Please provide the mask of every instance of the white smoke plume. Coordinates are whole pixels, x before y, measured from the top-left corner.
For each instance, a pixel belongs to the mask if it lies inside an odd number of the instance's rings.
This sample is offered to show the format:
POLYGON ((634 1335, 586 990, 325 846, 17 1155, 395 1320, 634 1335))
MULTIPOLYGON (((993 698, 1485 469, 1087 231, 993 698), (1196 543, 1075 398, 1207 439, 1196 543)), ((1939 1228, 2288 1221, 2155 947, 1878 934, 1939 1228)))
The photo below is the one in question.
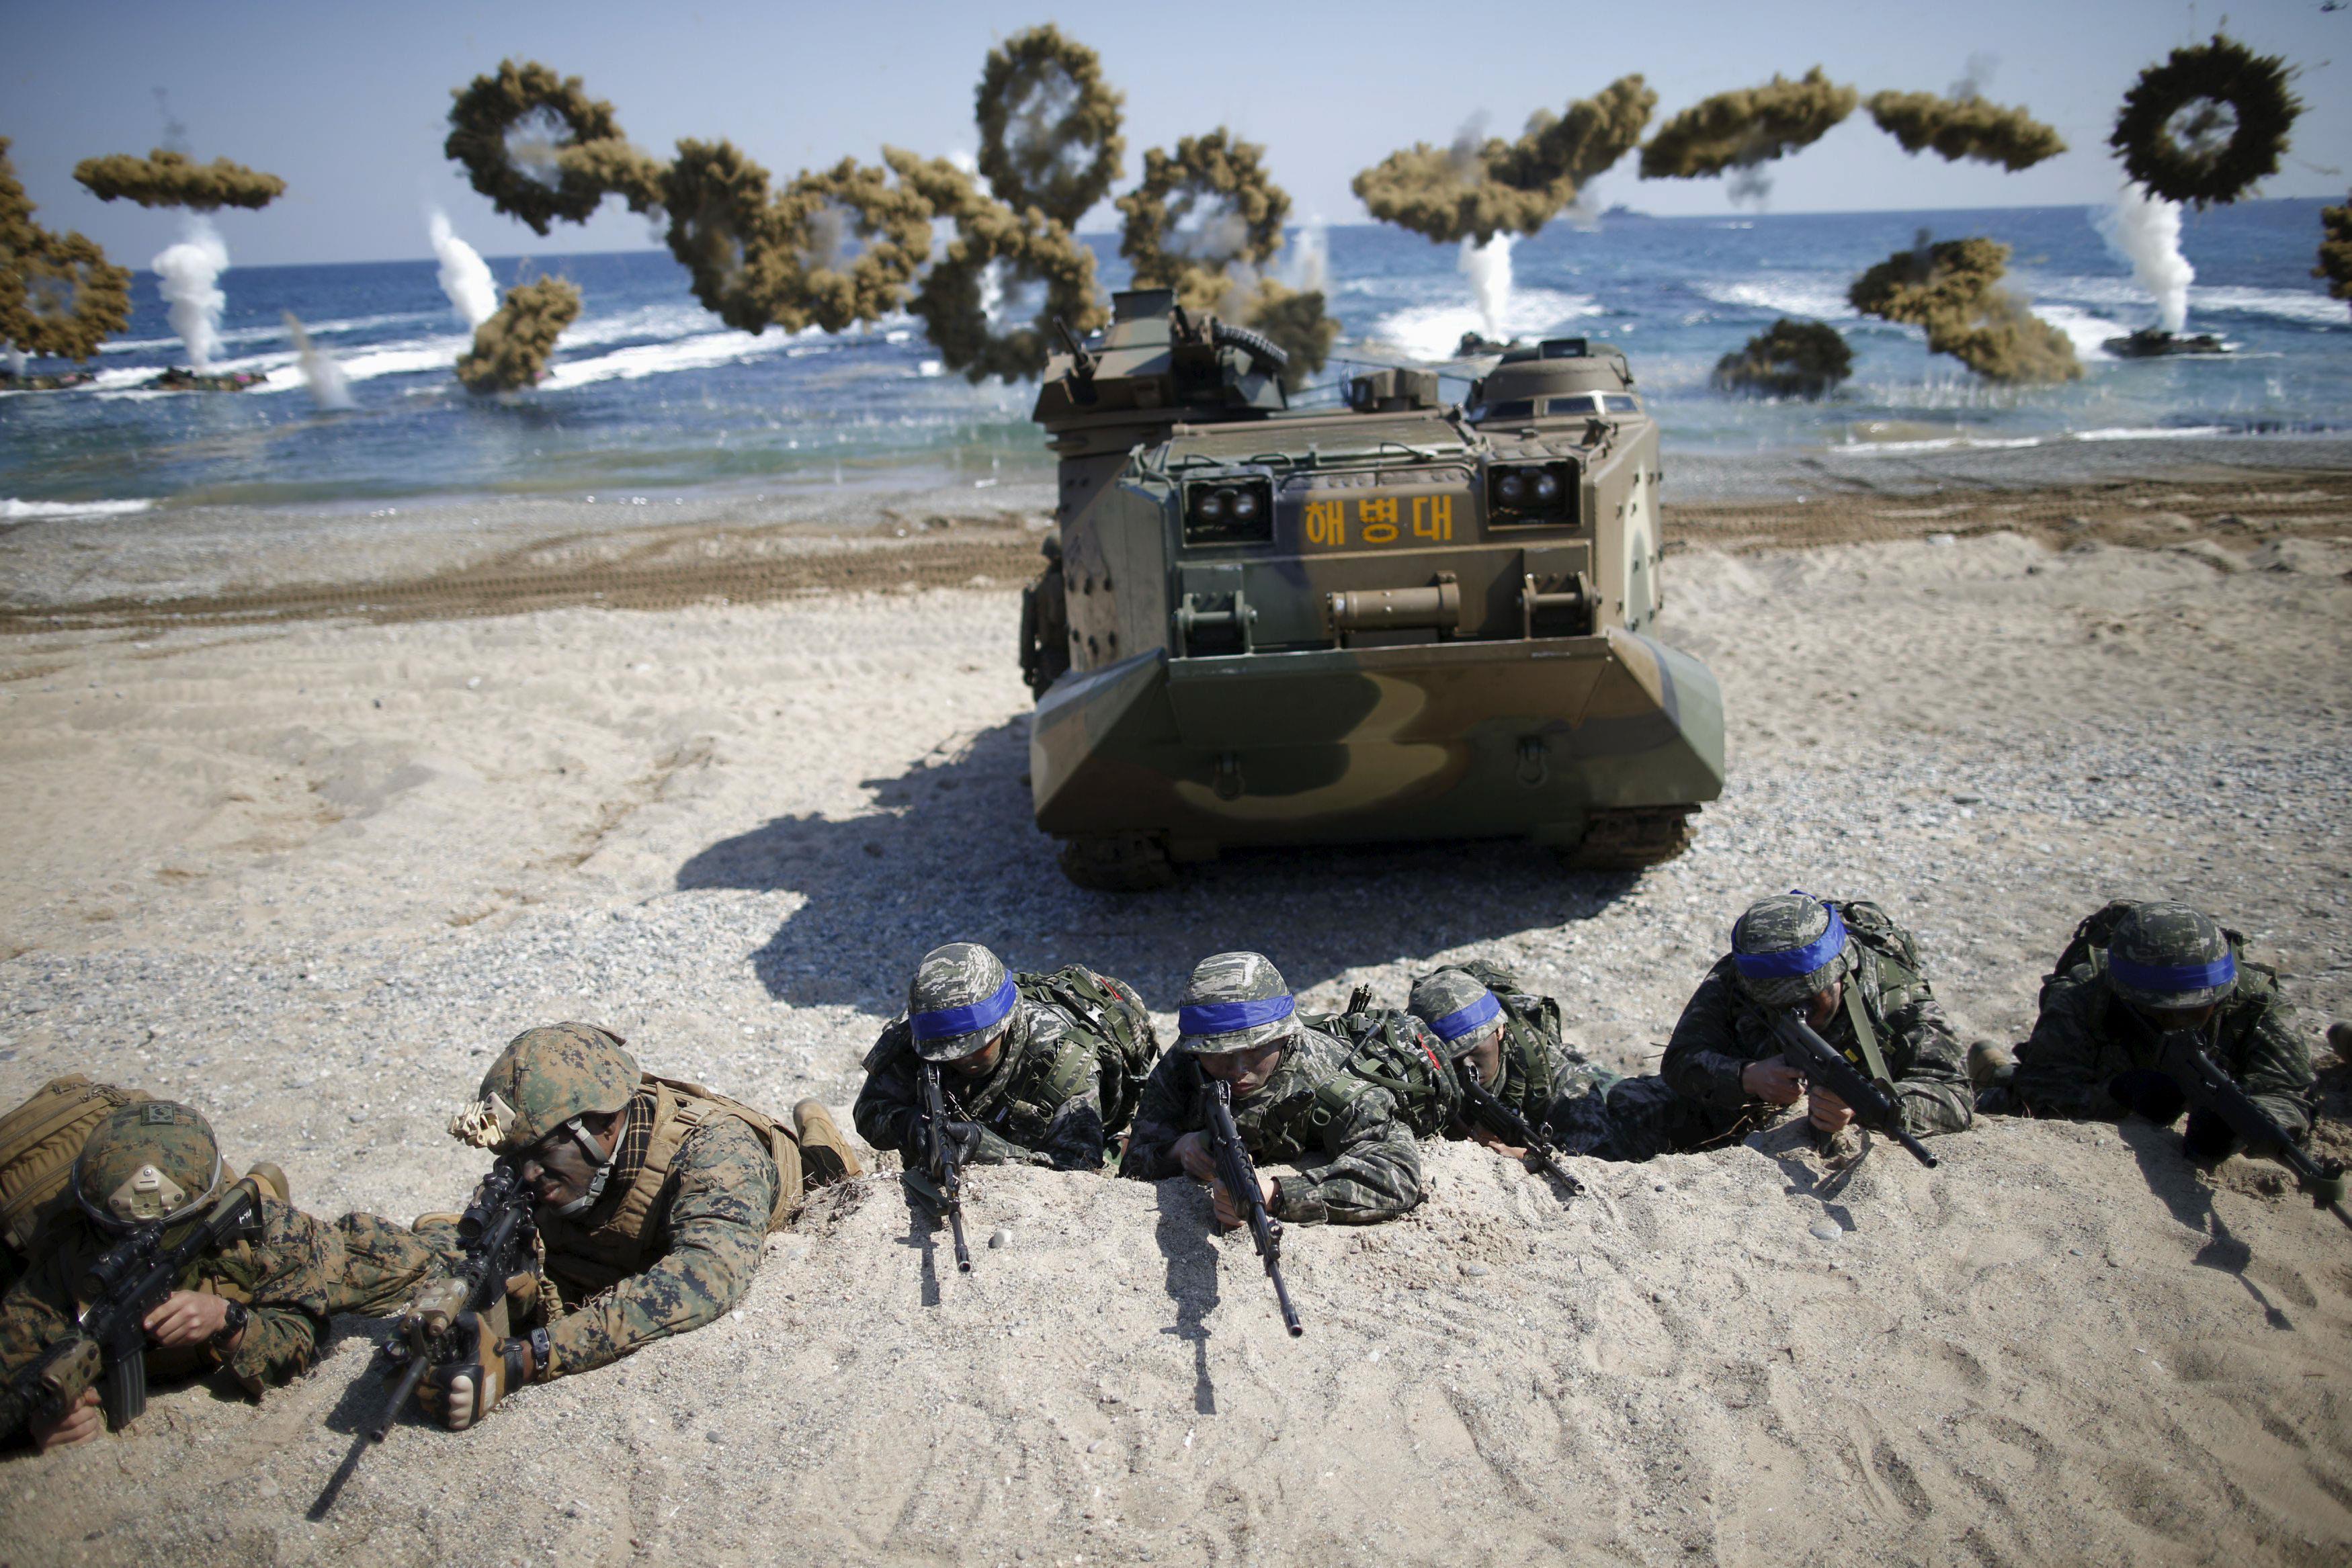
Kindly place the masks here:
POLYGON ((1286 265, 1286 283, 1300 292, 1329 292, 1328 237, 1327 222, 1318 215, 1310 219, 1297 230, 1289 246, 1286 265))
POLYGON ((226 299, 215 281, 229 267, 229 256, 222 237, 210 221, 200 214, 187 217, 182 240, 157 255, 149 265, 158 276, 161 293, 167 302, 169 321, 186 345, 191 369, 200 373, 208 372, 219 347, 218 326, 226 299))
POLYGON ((317 406, 328 410, 350 410, 356 406, 341 367, 326 351, 316 346, 299 319, 291 311, 284 311, 281 317, 297 348, 300 371, 306 386, 317 406))
POLYGON ((1968 57, 1962 77, 1952 84, 1946 96, 1955 100, 1967 101, 1981 98, 1989 88, 1992 78, 1999 66, 1999 55, 1987 51, 1974 51, 1968 57))
POLYGON ((2093 222, 2111 252, 2131 265, 2136 281, 2156 298, 2161 329, 2178 334, 2187 328, 2188 292, 2196 274, 2179 249, 2180 205, 2155 196, 2135 182, 2125 183, 2113 207, 2093 210, 2093 222))
POLYGON ((0 362, 5 362, 5 368, 12 374, 21 378, 26 373, 28 356, 13 343, 0 344, 0 362))
POLYGON ((446 214, 436 208, 428 211, 428 227, 433 248, 439 260, 438 282, 451 304, 469 330, 477 328, 497 311, 499 298, 491 272, 479 255, 467 242, 457 236, 446 214))
POLYGON ((1511 252, 1517 235, 1500 232, 1483 246, 1475 243, 1474 236, 1464 236, 1460 247, 1456 268, 1472 281, 1486 338, 1502 340, 1512 288, 1511 252))

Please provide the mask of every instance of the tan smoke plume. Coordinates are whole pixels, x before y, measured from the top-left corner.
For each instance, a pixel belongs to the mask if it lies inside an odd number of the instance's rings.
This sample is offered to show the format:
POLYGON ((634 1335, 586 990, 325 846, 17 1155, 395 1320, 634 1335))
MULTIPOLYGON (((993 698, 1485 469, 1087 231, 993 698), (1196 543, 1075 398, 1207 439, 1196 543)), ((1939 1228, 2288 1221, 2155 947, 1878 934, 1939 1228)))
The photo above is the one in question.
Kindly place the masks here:
POLYGON ((1912 154, 1930 149, 1948 162, 1968 159, 1997 164, 2017 172, 2066 151, 2066 144, 2054 129, 2033 119, 2023 107, 2002 107, 1979 98, 1950 99, 1926 92, 1881 91, 1871 96, 1864 104, 1875 123, 1912 154))
POLYGON ((1444 149, 1423 142, 1398 151, 1355 176, 1351 188, 1377 218, 1444 244, 1470 236, 1483 246, 1501 232, 1532 235, 1575 201, 1581 188, 1635 147, 1658 99, 1639 75, 1631 75, 1613 82, 1592 99, 1575 101, 1559 117, 1539 110, 1517 141, 1467 134, 1444 149))
POLYGON ((1849 301, 1862 313, 1925 328, 1930 351, 1951 354, 1985 379, 2005 382, 2046 382, 2077 379, 2084 373, 2068 338, 1997 285, 2005 273, 2010 246, 1982 236, 1930 244, 1923 234, 1920 244, 1869 268, 1850 286, 1849 301))
POLYGON ((1828 81, 1818 65, 1795 82, 1776 75, 1768 84, 1714 95, 1673 116, 1643 149, 1639 171, 1643 179, 1709 177, 1734 169, 1749 169, 1810 145, 1853 113, 1859 98, 1854 89, 1828 81))
POLYGON ((2348 196, 2345 205, 2322 208, 2321 218, 2323 237, 2313 276, 2327 279, 2331 297, 2352 303, 2352 196, 2348 196))
POLYGON ((1782 318, 1748 341, 1740 350, 1721 356, 1712 375, 1717 388, 1781 397, 1822 397, 1851 376, 1853 355, 1842 335, 1823 322, 1782 318))
POLYGON ((530 387, 541 380, 560 333, 578 317, 583 298, 576 286, 559 278, 544 277, 507 291, 501 308, 477 329, 472 349, 457 362, 457 375, 469 392, 484 394, 530 387))
POLYGON ((143 158, 121 153, 84 160, 75 166, 74 178, 101 200, 127 199, 147 208, 178 208, 209 213, 226 206, 257 210, 266 207, 287 189, 282 178, 222 159, 200 165, 180 152, 157 148, 143 158))
POLYGON ((131 313, 131 270, 110 263, 100 246, 76 231, 59 237, 34 222, 35 208, 16 177, 8 155, 9 141, 0 137, 0 345, 9 345, 26 354, 87 361, 105 339, 126 327, 131 313))

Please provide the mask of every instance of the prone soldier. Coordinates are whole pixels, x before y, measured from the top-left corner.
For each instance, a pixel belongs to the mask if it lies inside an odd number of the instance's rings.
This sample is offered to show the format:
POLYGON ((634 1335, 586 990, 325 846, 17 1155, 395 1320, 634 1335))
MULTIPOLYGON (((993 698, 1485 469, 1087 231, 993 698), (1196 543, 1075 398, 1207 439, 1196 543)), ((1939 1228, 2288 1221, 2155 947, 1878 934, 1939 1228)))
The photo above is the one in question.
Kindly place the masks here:
POLYGON ((902 1151, 910 1170, 929 1163, 921 1082, 926 1064, 938 1063, 950 1115, 944 1134, 957 1142, 960 1163, 1024 1164, 1093 1171, 1104 1164, 1107 1142, 1126 1127, 1159 1047, 1148 1011, 1131 986, 1076 965, 1048 975, 1009 974, 997 956, 981 945, 955 942, 925 955, 909 987, 907 1014, 887 1025, 864 1061, 868 1076, 852 1112, 858 1133, 876 1149, 902 1151))
MULTIPOLYGON (((2013 1074, 1992 1063, 1981 1107, 2068 1118, 2118 1120, 2133 1113, 2168 1127, 2188 1112, 2183 1145, 2190 1156, 2215 1162, 2242 1148, 2250 1155, 2278 1158, 2307 1140, 2315 1106, 2316 1075, 2291 1009, 2278 994, 2273 969, 2243 958, 2243 937, 2184 904, 2116 902, 2086 918, 2042 987, 2032 1037, 2015 1052, 2013 1074), (2271 1125, 2236 1128, 2217 1104, 2203 1103, 2180 1052, 2192 1045, 2228 1077, 2271 1125)), ((2338 1175, 2330 1202, 2343 1196, 2338 1175)))
POLYGON ((1851 1137, 1854 1109, 1785 1061, 1771 1014, 1792 1011, 1871 1081, 1890 1085, 1904 1132, 1919 1136, 1966 1129, 1972 1122, 1973 1100, 1962 1049, 1926 979, 1914 936, 1868 901, 1826 901, 1794 892, 1757 901, 1734 924, 1730 951, 1715 965, 1686 1005, 1664 1051, 1660 1074, 1671 1088, 1702 1113, 1716 1136, 1731 1136, 1805 1098, 1812 1134, 1841 1153, 1851 1137))
MULTIPOLYGON (((1415 979, 1408 1004, 1459 1075, 1475 1074, 1477 1083, 1529 1127, 1554 1142, 1559 1153, 1633 1162, 1698 1147, 1712 1134, 1707 1119, 1694 1103, 1674 1093, 1660 1076, 1624 1076, 1586 1060, 1564 1041, 1557 1001, 1528 992, 1512 973, 1479 960, 1415 979)), ((1528 1151, 1474 1118, 1455 1121, 1447 1135, 1470 1138, 1511 1157, 1524 1159, 1528 1151)))
MULTIPOLYGON (((514 1387, 605 1366, 656 1340, 704 1326, 735 1305, 749 1288, 767 1236, 799 1210, 803 1190, 860 1174, 859 1163, 818 1101, 802 1101, 789 1128, 751 1107, 691 1083, 643 1072, 618 1036, 593 1025, 570 1022, 526 1030, 506 1047, 481 1081, 479 1097, 453 1120, 452 1134, 509 1160, 535 1197, 541 1270, 512 1279, 489 1311, 465 1312, 457 1322, 457 1354, 431 1367, 419 1385, 419 1401, 454 1431, 476 1426, 514 1387)), ((411 1343, 446 1339, 436 1332, 410 1331, 411 1343)))
MULTIPOLYGON (((140 1096, 115 1107, 89 1131, 68 1171, 69 1204, 53 1212, 32 1243, 26 1270, 0 1304, 0 1435, 24 1425, 37 1449, 87 1441, 101 1431, 101 1394, 88 1379, 28 1387, 25 1377, 84 1325, 99 1295, 127 1281, 91 1268, 134 1239, 153 1239, 146 1268, 189 1242, 176 1276, 160 1280, 140 1318, 138 1384, 225 1370, 249 1397, 293 1378, 311 1365, 334 1313, 379 1312, 415 1285, 436 1254, 434 1236, 415 1234, 369 1214, 346 1215, 330 1226, 289 1206, 283 1174, 260 1165, 247 1177, 253 1201, 241 1221, 199 1244, 194 1235, 235 1187, 208 1121, 189 1106, 140 1096)), ((138 1413, 109 1411, 106 1419, 119 1426, 138 1413)))
POLYGON ((1212 1079, 1229 1085, 1233 1118, 1244 1145, 1255 1161, 1290 1162, 1320 1156, 1320 1164, 1276 1178, 1258 1173, 1263 1202, 1275 1219, 1292 1224, 1377 1222, 1405 1213, 1422 1200, 1422 1173, 1412 1137, 1387 1091, 1347 1071, 1348 1046, 1300 1019, 1292 995, 1272 961, 1255 952, 1228 952, 1206 957, 1195 967, 1181 1000, 1179 1040, 1147 1080, 1119 1174, 1152 1182, 1184 1174, 1209 1185, 1218 1223, 1228 1229, 1242 1222, 1247 1202, 1224 1190, 1209 1138, 1202 1097, 1212 1079))

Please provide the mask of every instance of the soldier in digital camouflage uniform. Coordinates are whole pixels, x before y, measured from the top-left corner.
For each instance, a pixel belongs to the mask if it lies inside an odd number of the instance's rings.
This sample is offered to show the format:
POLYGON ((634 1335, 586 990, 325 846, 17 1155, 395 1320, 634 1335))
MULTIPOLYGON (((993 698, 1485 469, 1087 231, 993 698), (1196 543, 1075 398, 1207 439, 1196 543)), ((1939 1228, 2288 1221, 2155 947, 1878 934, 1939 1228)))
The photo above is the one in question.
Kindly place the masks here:
MULTIPOLYGON (((259 1194, 259 1235, 228 1243, 191 1263, 172 1294, 147 1316, 146 1375, 160 1381, 225 1370, 250 1397, 291 1379, 310 1367, 336 1312, 360 1311, 417 1283, 432 1253, 431 1244, 413 1237, 397 1275, 364 1269, 354 1284, 344 1251, 346 1238, 408 1233, 373 1216, 351 1215, 329 1226, 289 1206, 283 1174, 263 1165, 252 1176, 259 1194)), ((0 1436, 25 1425, 38 1449, 89 1440, 103 1429, 98 1390, 89 1389, 75 1406, 46 1421, 6 1393, 4 1381, 37 1359, 71 1327, 87 1303, 78 1294, 84 1274, 100 1255, 142 1224, 197 1219, 224 1197, 232 1180, 207 1120, 186 1105, 142 1098, 114 1110, 91 1131, 71 1169, 71 1205, 52 1216, 34 1245, 26 1271, 0 1300, 0 1436)))
POLYGON ((876 1149, 902 1151, 909 1170, 929 1166, 919 1082, 924 1063, 938 1063, 949 1120, 946 1131, 968 1162, 1096 1170, 1104 1163, 1107 1139, 1120 1132, 1133 1113, 1137 1085, 1159 1050, 1147 1009, 1126 983, 1075 966, 1048 976, 1012 975, 986 946, 956 942, 925 955, 910 985, 906 1014, 887 1025, 864 1061, 868 1076, 852 1112, 858 1133, 876 1149))
MULTIPOLYGON (((2307 1138, 2315 1105, 2315 1072, 2291 1009, 2276 991, 2274 971, 2242 958, 2242 939, 2199 911, 2175 902, 2112 905, 2084 922, 2059 970, 2045 977, 2032 1035, 2016 1052, 2013 1078, 1987 1089, 1982 1108, 2052 1116, 2118 1120, 2130 1113, 2169 1126, 2189 1108, 2184 1090, 2165 1066, 2168 1034, 2192 1036, 2217 1064, 2298 1144, 2307 1138)), ((2218 1113, 2191 1109, 2183 1141, 2192 1156, 2218 1161, 2240 1147, 2237 1136, 2218 1113)))
POLYGON ((1973 1098, 1963 1051, 1922 972, 1915 940, 1873 903, 1821 901, 1800 892, 1761 899, 1744 913, 1732 930, 1732 950, 1715 965, 1685 1009, 1664 1054, 1660 1072, 1669 1087, 1701 1110, 1717 1136, 1732 1136, 1805 1097, 1812 1132, 1843 1153, 1853 1112, 1821 1085, 1810 1085, 1782 1057, 1767 1009, 1795 1010, 1869 1077, 1892 1082, 1906 1131, 1919 1136, 1966 1129, 1972 1122, 1973 1098))
MULTIPOLYGON (((1559 1153, 1633 1162, 1699 1145, 1712 1134, 1706 1118, 1656 1076, 1627 1077, 1587 1061, 1564 1043, 1557 1002, 1525 991, 1515 976, 1491 964, 1475 963, 1437 971, 1414 980, 1408 1006, 1439 1043, 1438 1048, 1465 1079, 1475 1071, 1478 1083, 1554 1143, 1559 1153)), ((1470 1138, 1516 1159, 1527 1153, 1483 1126, 1458 1120, 1447 1135, 1470 1138)))
POLYGON ((569 1022, 525 1031, 508 1045, 483 1078, 478 1100, 460 1112, 450 1130, 462 1140, 513 1159, 536 1197, 542 1278, 509 1305, 458 1320, 467 1354, 433 1368, 420 1386, 420 1401, 454 1430, 474 1426, 513 1387, 603 1367, 656 1340, 707 1325, 741 1300, 760 1262, 765 1237, 797 1212, 805 1187, 859 1175, 859 1165, 819 1102, 802 1101, 789 1128, 754 1109, 694 1084, 642 1072, 619 1037, 593 1025, 569 1022))
POLYGON ((1422 1173, 1413 1140, 1387 1092, 1345 1071, 1347 1048, 1329 1035, 1302 1024, 1288 988, 1272 962, 1255 952, 1215 954, 1196 966, 1181 998, 1178 1045, 1160 1061, 1147 1083, 1120 1168, 1121 1175, 1152 1182, 1184 1174, 1209 1184, 1219 1223, 1230 1228, 1243 1217, 1218 1180, 1201 1099, 1211 1076, 1231 1084, 1234 1120, 1245 1147, 1257 1162, 1319 1161, 1311 1167, 1274 1178, 1259 1172, 1268 1211, 1285 1223, 1370 1223, 1402 1215, 1422 1200, 1422 1173))

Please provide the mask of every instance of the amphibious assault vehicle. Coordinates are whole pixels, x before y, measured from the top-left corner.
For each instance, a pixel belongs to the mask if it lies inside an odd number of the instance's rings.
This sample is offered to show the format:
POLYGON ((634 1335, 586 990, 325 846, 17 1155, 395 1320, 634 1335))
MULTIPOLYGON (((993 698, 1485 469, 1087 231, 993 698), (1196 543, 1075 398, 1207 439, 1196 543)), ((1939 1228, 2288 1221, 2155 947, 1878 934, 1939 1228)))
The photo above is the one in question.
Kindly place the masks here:
POLYGON ((1350 380, 1342 409, 1288 410, 1279 380, 1283 353, 1262 336, 1179 307, 1167 290, 1122 292, 1104 337, 1053 356, 1033 414, 1059 456, 1058 532, 1024 608, 1023 666, 1038 700, 1030 739, 1034 819, 1063 843, 1062 867, 1080 885, 1129 890, 1167 883, 1173 864, 1212 859, 1226 846, 1515 836, 1558 848, 1583 867, 1636 867, 1678 853, 1697 804, 1718 796, 1724 775, 1720 689, 1703 664, 1647 634, 1660 606, 1659 437, 1621 351, 1574 338, 1509 350, 1460 406, 1442 406, 1433 372, 1387 369, 1350 380))

